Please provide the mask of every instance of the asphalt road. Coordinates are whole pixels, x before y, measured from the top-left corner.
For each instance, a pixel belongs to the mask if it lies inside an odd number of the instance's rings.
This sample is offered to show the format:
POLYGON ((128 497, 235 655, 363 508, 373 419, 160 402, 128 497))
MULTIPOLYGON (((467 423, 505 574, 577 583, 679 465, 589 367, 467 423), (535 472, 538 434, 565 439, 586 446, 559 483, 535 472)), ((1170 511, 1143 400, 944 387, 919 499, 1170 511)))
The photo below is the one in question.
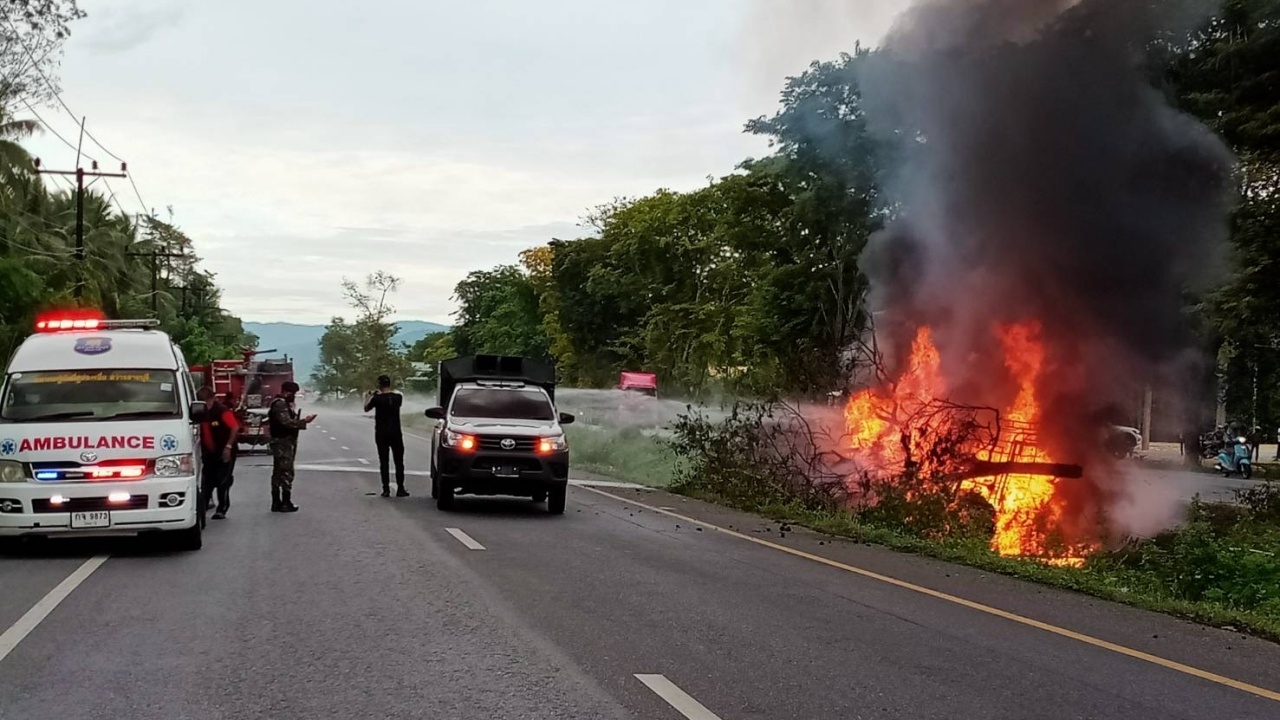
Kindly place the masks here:
MULTIPOLYGON (((527 501, 463 498, 448 515, 433 508, 423 474, 410 476, 410 499, 380 499, 368 419, 333 414, 305 433, 295 494, 301 513, 279 516, 268 513, 267 456, 242 456, 229 519, 211 523, 204 550, 188 554, 162 554, 136 542, 52 541, 0 558, 0 630, 10 640, 48 605, 47 596, 91 558, 109 555, 7 652, 0 638, 0 719, 29 720, 80 718, 595 718, 832 720, 854 718, 1280 718, 1280 645, 976 571, 800 532, 664 493, 574 485, 565 516, 555 517, 527 501)), ((411 436, 407 455, 411 470, 425 470, 426 443, 411 436)))

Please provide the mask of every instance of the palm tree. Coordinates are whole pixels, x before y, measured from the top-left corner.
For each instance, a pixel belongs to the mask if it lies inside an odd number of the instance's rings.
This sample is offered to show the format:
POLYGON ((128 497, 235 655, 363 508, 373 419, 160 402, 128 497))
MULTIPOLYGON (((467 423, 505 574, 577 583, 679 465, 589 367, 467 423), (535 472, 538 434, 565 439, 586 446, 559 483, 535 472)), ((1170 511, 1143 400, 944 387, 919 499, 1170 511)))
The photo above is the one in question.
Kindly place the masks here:
POLYGON ((14 118, 11 114, 11 103, 14 98, 8 85, 0 85, 0 167, 9 177, 17 172, 30 174, 33 167, 33 157, 21 146, 20 141, 26 140, 43 128, 37 120, 14 118))

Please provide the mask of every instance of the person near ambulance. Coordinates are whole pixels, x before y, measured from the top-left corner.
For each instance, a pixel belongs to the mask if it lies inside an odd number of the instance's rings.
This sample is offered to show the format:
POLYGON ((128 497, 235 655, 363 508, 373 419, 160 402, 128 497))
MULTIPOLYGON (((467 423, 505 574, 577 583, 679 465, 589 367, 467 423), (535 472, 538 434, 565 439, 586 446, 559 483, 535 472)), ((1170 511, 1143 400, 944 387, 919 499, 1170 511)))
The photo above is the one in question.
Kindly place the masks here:
POLYGON ((270 442, 273 458, 273 469, 271 481, 272 504, 271 511, 288 513, 297 512, 299 508, 291 502, 294 476, 294 461, 296 456, 299 432, 317 418, 315 414, 301 418, 293 403, 300 386, 294 381, 283 382, 280 394, 273 399, 270 405, 268 419, 271 438, 270 442))
POLYGON ((234 448, 239 432, 239 424, 233 411, 222 403, 211 388, 201 387, 196 398, 206 403, 205 417, 201 423, 202 471, 201 513, 207 511, 216 491, 217 506, 212 517, 216 520, 224 519, 229 509, 230 501, 229 495, 232 481, 231 470, 234 448))
MULTIPOLYGON (((230 443, 231 454, 231 458, 228 464, 226 482, 229 489, 234 483, 234 473, 236 462, 238 458, 239 438, 239 433, 235 442, 230 443)), ((222 403, 234 413, 237 417, 238 423, 239 403, 236 397, 232 393, 228 392, 222 396, 222 403)))
POLYGON ((166 334, 155 329, 155 320, 110 320, 80 314, 39 319, 35 333, 24 340, 10 358, 0 393, 0 537, 160 533, 182 549, 197 550, 202 546, 202 525, 198 514, 199 474, 196 416, 200 410, 191 393, 194 384, 181 351, 166 334))

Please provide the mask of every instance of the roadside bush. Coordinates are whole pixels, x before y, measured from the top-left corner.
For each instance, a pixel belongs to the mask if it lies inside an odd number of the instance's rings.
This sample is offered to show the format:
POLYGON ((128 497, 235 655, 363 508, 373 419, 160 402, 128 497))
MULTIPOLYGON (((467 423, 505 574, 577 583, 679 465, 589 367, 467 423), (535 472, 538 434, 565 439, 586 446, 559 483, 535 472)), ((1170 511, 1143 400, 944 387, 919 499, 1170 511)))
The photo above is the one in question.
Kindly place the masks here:
POLYGON ((753 508, 776 503, 797 503, 808 509, 829 509, 838 506, 847 495, 844 479, 831 468, 833 457, 824 442, 824 434, 808 422, 794 409, 779 403, 753 403, 734 403, 727 417, 718 422, 691 408, 677 419, 669 445, 679 461, 673 484, 673 489, 691 494, 706 495, 740 507, 753 508))

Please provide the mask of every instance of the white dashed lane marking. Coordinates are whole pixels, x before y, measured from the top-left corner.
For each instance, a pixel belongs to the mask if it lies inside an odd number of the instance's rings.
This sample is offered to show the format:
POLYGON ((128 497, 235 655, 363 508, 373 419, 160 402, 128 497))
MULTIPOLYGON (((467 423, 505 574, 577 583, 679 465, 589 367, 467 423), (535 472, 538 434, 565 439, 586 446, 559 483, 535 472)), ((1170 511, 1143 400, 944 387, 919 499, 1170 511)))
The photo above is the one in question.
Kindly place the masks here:
POLYGON ((446 531, 466 547, 471 550, 485 550, 484 546, 473 539, 459 528, 446 528, 446 531))
POLYGON ((344 451, 348 451, 351 449, 347 446, 341 446, 341 448, 340 449, 344 451))
POLYGON ((362 464, 365 465, 369 465, 370 461, 364 458, 358 458, 357 461, 362 464))
POLYGON ((637 674, 634 676, 661 698, 684 716, 690 720, 721 720, 719 717, 682 690, 664 676, 659 674, 637 674))

